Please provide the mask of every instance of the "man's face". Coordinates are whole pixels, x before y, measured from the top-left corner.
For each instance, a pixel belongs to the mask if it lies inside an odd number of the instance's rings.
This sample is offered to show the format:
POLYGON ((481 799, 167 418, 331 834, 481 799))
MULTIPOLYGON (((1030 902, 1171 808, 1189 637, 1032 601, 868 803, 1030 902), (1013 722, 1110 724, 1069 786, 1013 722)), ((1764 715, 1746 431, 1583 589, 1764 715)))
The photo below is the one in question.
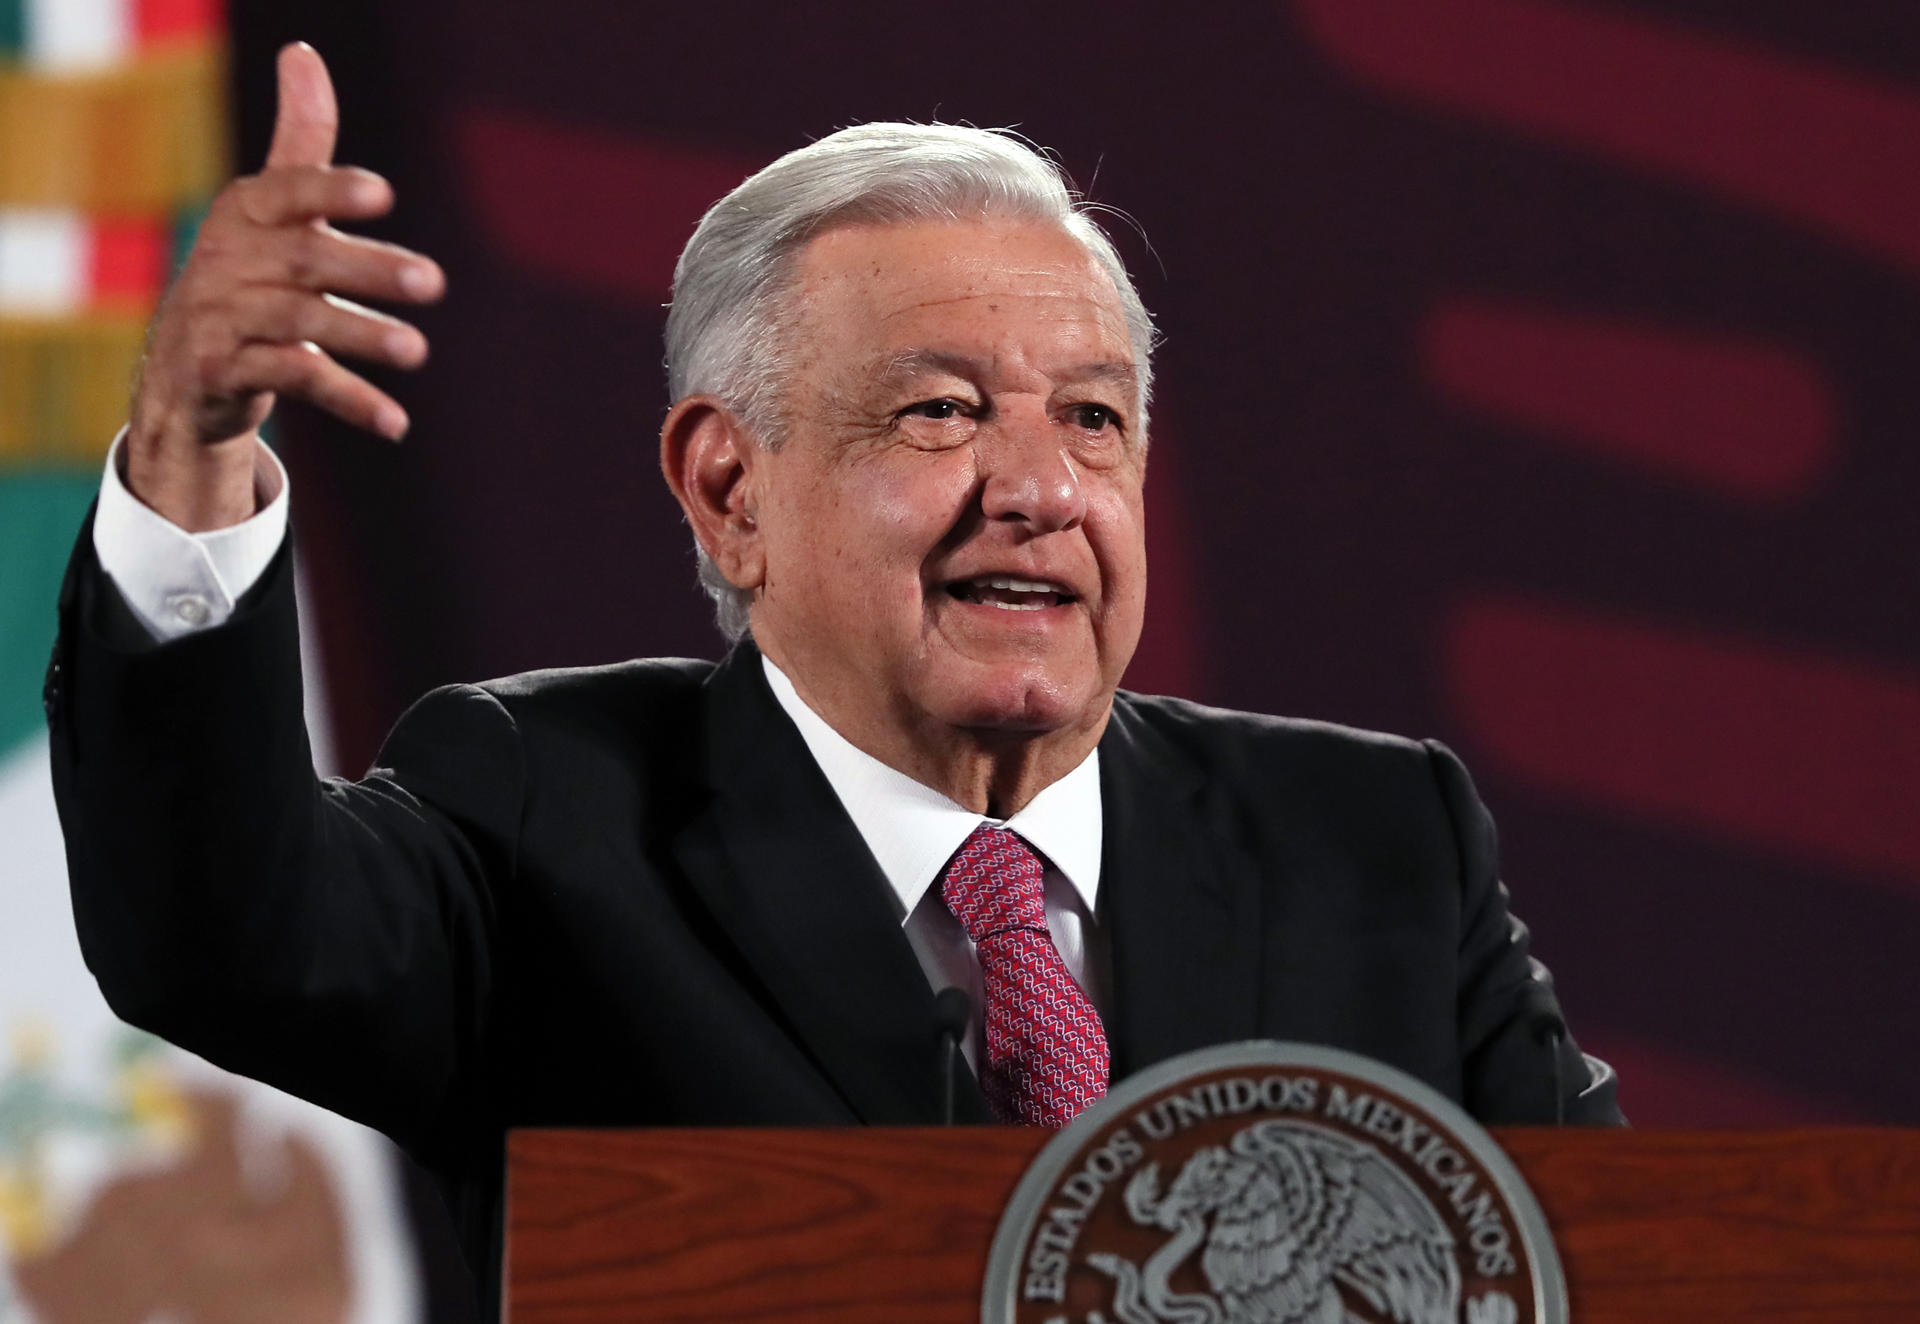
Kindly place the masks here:
POLYGON ((1133 355, 1122 305, 1112 282, 1080 244, 1061 230, 1032 222, 997 221, 849 227, 815 238, 798 258, 797 361, 782 448, 758 457, 751 501, 763 544, 765 577, 751 614, 756 639, 828 717, 858 711, 913 736, 937 728, 1020 733, 1098 732, 1140 632, 1146 584, 1142 498, 1146 438, 1138 431, 1133 355))

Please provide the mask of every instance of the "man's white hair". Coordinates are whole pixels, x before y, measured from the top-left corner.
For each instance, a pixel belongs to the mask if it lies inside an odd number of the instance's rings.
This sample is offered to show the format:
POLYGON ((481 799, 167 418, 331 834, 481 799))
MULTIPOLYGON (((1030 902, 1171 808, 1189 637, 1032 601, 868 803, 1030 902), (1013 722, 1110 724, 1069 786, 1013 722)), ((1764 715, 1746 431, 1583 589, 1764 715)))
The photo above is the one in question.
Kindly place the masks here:
MULTIPOLYGON (((844 129, 778 159, 743 182, 708 210, 677 262, 665 337, 670 398, 676 402, 692 394, 715 394, 740 418, 761 446, 776 448, 784 438, 792 347, 787 340, 795 257, 810 239, 840 226, 996 217, 1055 224, 1082 243, 1112 279, 1125 310, 1139 385, 1137 435, 1145 437, 1155 329, 1115 248, 1058 165, 1011 132, 941 124, 871 123, 844 129)), ((728 583, 704 550, 698 549, 700 583, 715 602, 718 628, 732 642, 747 632, 751 594, 728 583)))

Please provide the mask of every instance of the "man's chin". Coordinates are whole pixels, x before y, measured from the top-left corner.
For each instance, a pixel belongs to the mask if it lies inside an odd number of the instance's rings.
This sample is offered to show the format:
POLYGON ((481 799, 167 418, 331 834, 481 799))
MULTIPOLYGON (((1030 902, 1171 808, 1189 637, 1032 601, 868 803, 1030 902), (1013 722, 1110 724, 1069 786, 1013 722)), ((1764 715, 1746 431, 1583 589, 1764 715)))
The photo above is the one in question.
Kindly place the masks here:
POLYGON ((1103 716, 1111 699, 1111 690, 1099 694, 1083 679, 1068 681, 1031 666, 979 669, 987 673, 954 680, 951 684, 936 684, 927 707, 949 725, 983 733, 1002 733, 1010 739, 1043 737, 1054 732, 1083 729, 1103 716))

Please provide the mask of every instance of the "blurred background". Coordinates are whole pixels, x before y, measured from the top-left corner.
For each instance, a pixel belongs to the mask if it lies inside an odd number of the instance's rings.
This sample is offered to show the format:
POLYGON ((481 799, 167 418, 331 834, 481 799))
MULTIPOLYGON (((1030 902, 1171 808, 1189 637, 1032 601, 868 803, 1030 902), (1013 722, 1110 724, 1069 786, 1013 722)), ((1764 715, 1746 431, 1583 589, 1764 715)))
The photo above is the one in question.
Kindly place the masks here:
POLYGON ((1278 0, 1266 5, 709 3, 663 14, 605 1, 0 0, 0 1082, 0 1320, 254 1319, 245 1290, 290 1320, 465 1318, 431 1194, 373 1138, 113 1026, 72 950, 37 697, 61 569, 122 412, 143 323, 203 203, 233 169, 257 169, 272 121, 274 49, 304 37, 328 57, 343 106, 340 158, 385 172, 402 201, 374 232, 437 256, 452 293, 420 320, 435 350, 424 373, 388 382, 415 420, 397 449, 287 409, 275 439, 291 470, 309 638, 310 717, 330 765, 357 774, 403 707, 431 686, 541 666, 719 651, 679 516, 656 473, 662 322, 673 258, 708 203, 773 156, 852 121, 897 117, 1016 127, 1050 149, 1100 204, 1164 334, 1149 490, 1152 595, 1130 687, 1443 739, 1463 755, 1502 828, 1505 872, 1584 1046, 1619 1066, 1626 1111, 1642 1127, 1920 1122, 1920 806, 1920 450, 1911 443, 1920 360, 1920 12, 1901 0, 1278 0), (192 1206, 281 1251, 199 1268, 160 1210, 192 1206))

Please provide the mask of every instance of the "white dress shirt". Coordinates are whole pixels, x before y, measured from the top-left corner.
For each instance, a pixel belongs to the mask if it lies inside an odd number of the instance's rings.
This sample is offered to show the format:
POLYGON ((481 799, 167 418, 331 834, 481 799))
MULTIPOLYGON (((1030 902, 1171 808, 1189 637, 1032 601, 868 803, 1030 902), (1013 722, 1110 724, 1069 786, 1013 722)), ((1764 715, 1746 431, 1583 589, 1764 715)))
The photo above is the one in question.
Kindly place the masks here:
MULTIPOLYGON (((977 1067, 984 995, 973 942, 933 885, 966 838, 983 822, 1003 826, 1021 836, 1042 857, 1048 929, 1068 969, 1103 1015, 1107 1007, 1107 947, 1093 921, 1100 877, 1103 822, 1097 749, 1006 821, 994 820, 971 811, 859 750, 805 704, 786 675, 763 655, 766 678, 870 850, 894 893, 906 936, 935 992, 953 985, 967 991, 974 1015, 963 1051, 977 1067)), ((208 533, 187 533, 146 506, 126 488, 121 473, 125 431, 109 450, 92 538, 102 568, 155 639, 163 642, 226 622, 239 598, 259 580, 286 537, 290 485, 278 459, 263 445, 256 466, 257 513, 240 524, 208 533)))
POLYGON ((971 937, 945 904, 935 884, 953 855, 981 823, 1004 827, 1022 837, 1042 857, 1047 920, 1051 935, 1068 969, 1103 1016, 1106 1010, 1106 948, 1093 921, 1100 875, 1103 821, 1097 748, 1065 776, 1046 787, 1008 820, 996 820, 970 810, 861 751, 806 705, 787 676, 763 655, 764 670, 777 699, 794 723, 880 867, 897 899, 905 933, 934 991, 955 985, 968 993, 973 1016, 965 1052, 976 1067, 984 997, 979 964, 971 937))
POLYGON ((109 451, 95 515, 93 542, 101 567, 154 638, 162 642, 226 622, 237 601, 260 578, 284 541, 288 520, 288 482, 283 466, 268 447, 257 445, 255 472, 256 514, 236 526, 199 534, 187 533, 132 496, 122 477, 126 433, 124 429, 109 451))

